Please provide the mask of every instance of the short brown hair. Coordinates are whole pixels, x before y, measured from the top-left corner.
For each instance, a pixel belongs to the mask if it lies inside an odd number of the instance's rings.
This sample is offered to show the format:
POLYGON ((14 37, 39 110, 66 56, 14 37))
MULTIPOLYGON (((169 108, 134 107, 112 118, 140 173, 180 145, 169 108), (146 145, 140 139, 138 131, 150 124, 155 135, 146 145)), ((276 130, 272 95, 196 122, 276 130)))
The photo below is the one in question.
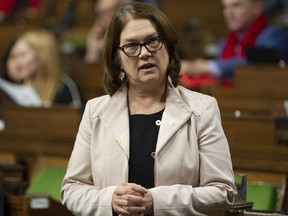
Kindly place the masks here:
POLYGON ((178 85, 179 72, 181 67, 179 58, 176 49, 177 41, 177 37, 173 27, 171 23, 165 14, 159 10, 150 5, 143 3, 136 2, 123 5, 116 11, 106 32, 103 48, 104 77, 104 86, 106 91, 109 95, 113 95, 119 88, 123 82, 119 79, 119 75, 121 71, 119 58, 118 53, 118 48, 120 44, 120 37, 123 30, 128 21, 136 19, 149 19, 156 28, 160 36, 164 37, 164 43, 167 49, 169 57, 169 64, 167 70, 167 76, 169 75, 171 77, 173 85, 176 86, 178 85))

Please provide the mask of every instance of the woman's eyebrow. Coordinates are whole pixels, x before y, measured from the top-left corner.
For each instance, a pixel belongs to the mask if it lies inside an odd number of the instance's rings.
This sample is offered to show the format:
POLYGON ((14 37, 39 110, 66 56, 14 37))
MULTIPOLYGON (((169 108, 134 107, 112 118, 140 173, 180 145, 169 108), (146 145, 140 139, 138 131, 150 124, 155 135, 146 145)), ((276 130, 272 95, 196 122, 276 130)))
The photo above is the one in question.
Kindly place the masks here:
POLYGON ((134 38, 128 38, 123 41, 123 44, 132 43, 141 43, 145 42, 150 39, 154 37, 157 37, 158 35, 158 33, 156 32, 151 34, 150 34, 145 37, 143 41, 140 41, 134 38))

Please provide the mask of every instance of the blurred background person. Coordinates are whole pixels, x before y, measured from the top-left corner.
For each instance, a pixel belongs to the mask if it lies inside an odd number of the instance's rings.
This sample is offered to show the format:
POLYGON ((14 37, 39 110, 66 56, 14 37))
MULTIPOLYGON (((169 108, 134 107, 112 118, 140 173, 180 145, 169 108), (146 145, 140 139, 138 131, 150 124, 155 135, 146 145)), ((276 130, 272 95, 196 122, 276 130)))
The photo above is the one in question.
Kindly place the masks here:
MULTIPOLYGON (((102 44, 103 46, 104 35, 114 13, 122 4, 126 3, 133 2, 133 0, 97 0, 96 3, 95 9, 96 13, 96 19, 94 24, 89 32, 87 36, 87 41, 85 58, 85 62, 89 63, 93 63, 98 62, 101 60, 102 44)), ((156 7, 159 7, 160 3, 156 0, 140 0, 140 2, 148 3, 156 7)))
POLYGON ((34 105, 49 106, 53 104, 64 104, 79 108, 82 104, 79 92, 77 87, 73 80, 63 73, 61 66, 61 61, 58 44, 53 34, 45 30, 31 30, 24 33, 14 40, 5 53, 2 60, 1 81, 0 85, 2 101, 6 98, 5 100, 21 105, 32 105, 30 104, 23 104, 18 101, 25 101, 25 99, 15 95, 17 88, 25 86, 31 88, 31 92, 35 92, 40 101, 40 104, 31 104, 34 105))
POLYGON ((41 106, 42 103, 40 97, 32 86, 27 83, 35 69, 31 69, 30 65, 34 64, 29 62, 36 62, 35 58, 34 53, 30 51, 27 45, 23 47, 19 46, 19 42, 17 45, 17 39, 15 39, 9 45, 5 51, 3 56, 1 60, 0 79, 0 118, 2 117, 5 105, 10 104, 16 104, 22 106, 41 106))
POLYGON ((34 17, 36 16, 41 3, 41 0, 0 0, 0 23, 4 21, 6 17, 13 13, 21 11, 24 11, 27 17, 34 17))
POLYGON ((273 25, 268 25, 267 18, 264 12, 263 0, 222 0, 224 18, 230 32, 224 40, 219 43, 219 56, 211 60, 201 59, 189 60, 183 59, 181 63, 182 67, 181 72, 183 75, 181 81, 184 86, 191 87, 194 85, 200 86, 207 83, 209 84, 213 84, 222 79, 229 78, 233 78, 235 68, 239 65, 243 65, 248 63, 245 57, 245 47, 254 47, 273 48, 277 50, 280 58, 286 61, 288 60, 288 35, 287 31, 279 26, 273 25))

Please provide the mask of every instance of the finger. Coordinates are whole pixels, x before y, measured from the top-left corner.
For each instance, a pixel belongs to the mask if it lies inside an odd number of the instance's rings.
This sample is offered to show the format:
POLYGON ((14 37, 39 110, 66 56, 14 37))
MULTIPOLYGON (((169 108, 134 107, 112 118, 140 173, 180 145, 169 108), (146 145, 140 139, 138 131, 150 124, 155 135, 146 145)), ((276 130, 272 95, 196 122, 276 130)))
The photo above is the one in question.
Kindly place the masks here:
POLYGON ((138 215, 144 213, 145 209, 146 210, 145 206, 124 206, 123 209, 133 215, 136 214, 138 215))
POLYGON ((132 206, 144 206, 145 202, 145 198, 143 197, 131 195, 124 195, 120 197, 119 196, 115 197, 113 202, 117 205, 119 206, 123 206, 127 207, 132 206))
POLYGON ((148 192, 148 190, 144 187, 143 187, 140 185, 133 183, 125 183, 125 185, 123 186, 129 187, 127 188, 134 190, 132 191, 138 192, 144 194, 148 192))
POLYGON ((139 185, 133 184, 126 184, 122 186, 118 186, 115 191, 115 195, 116 194, 119 196, 127 194, 135 195, 136 196, 140 196, 142 197, 148 192, 147 189, 139 185))
POLYGON ((117 206, 118 207, 114 208, 114 211, 119 215, 131 215, 130 212, 126 211, 123 207, 117 206))
POLYGON ((128 203, 127 200, 115 199, 115 200, 111 202, 113 202, 112 206, 114 211, 118 214, 131 215, 131 214, 128 210, 127 212, 127 207, 128 203))
MULTIPOLYGON (((134 214, 129 214, 129 216, 144 216, 144 214, 142 213, 138 213, 134 214)), ((121 216, 126 216, 128 215, 120 214, 118 215, 121 216)))
POLYGON ((125 206, 130 206, 134 205, 139 206, 143 206, 145 202, 145 198, 141 196, 129 195, 131 194, 127 195, 123 198, 127 201, 127 205, 125 206))

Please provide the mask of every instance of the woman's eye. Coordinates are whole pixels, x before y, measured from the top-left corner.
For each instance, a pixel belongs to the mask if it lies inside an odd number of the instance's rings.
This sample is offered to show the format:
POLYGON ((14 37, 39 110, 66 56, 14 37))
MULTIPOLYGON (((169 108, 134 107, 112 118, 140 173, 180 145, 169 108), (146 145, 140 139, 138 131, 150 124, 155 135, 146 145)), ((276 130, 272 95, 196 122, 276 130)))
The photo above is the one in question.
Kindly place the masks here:
POLYGON ((157 40, 159 39, 154 38, 152 39, 150 39, 147 43, 148 46, 152 46, 157 45, 159 41, 157 40))
POLYGON ((127 47, 125 48, 133 48, 131 49, 136 48, 138 47, 138 44, 129 44, 125 46, 127 47))
POLYGON ((128 44, 127 47, 126 45, 124 49, 129 52, 132 52, 137 50, 139 46, 138 44, 130 44, 132 45, 128 44))

